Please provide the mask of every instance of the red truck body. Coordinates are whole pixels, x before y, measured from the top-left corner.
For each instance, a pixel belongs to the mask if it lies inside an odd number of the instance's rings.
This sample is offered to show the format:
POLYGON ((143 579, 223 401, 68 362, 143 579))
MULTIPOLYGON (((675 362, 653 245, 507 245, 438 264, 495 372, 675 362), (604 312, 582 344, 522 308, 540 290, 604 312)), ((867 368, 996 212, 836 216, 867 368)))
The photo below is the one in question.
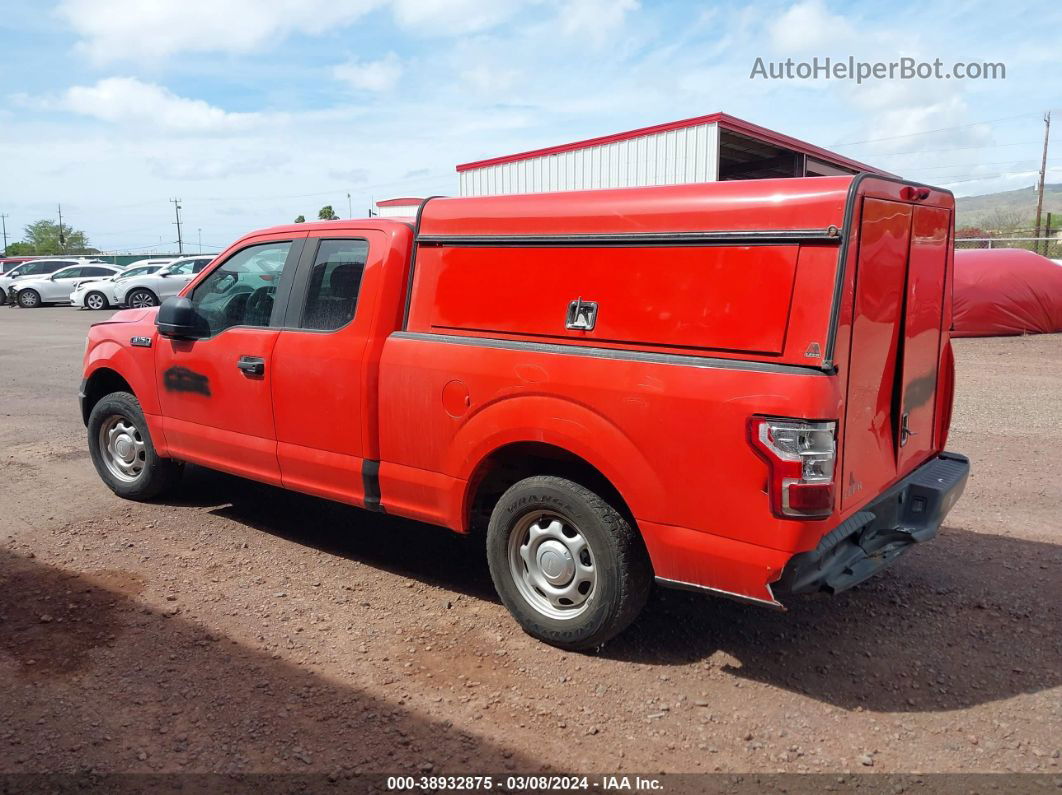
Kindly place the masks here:
POLYGON ((775 591, 841 590, 864 579, 917 541, 932 536, 965 484, 968 461, 945 452, 954 381, 950 339, 954 201, 948 192, 870 175, 858 175, 483 198, 427 200, 414 220, 355 220, 277 227, 241 238, 181 294, 192 298, 214 269, 249 248, 279 241, 288 246, 283 268, 269 276, 270 312, 257 323, 238 323, 210 336, 158 333, 156 310, 126 310, 90 331, 82 395, 86 422, 100 397, 120 389, 136 396, 157 454, 350 504, 434 523, 464 533, 486 525, 499 495, 525 476, 560 473, 602 496, 637 529, 657 581, 779 606, 775 591), (299 315, 320 241, 357 240, 367 243, 352 320, 334 331, 306 328, 299 315), (802 421, 798 445, 822 444, 810 458, 787 458, 774 443, 802 421))

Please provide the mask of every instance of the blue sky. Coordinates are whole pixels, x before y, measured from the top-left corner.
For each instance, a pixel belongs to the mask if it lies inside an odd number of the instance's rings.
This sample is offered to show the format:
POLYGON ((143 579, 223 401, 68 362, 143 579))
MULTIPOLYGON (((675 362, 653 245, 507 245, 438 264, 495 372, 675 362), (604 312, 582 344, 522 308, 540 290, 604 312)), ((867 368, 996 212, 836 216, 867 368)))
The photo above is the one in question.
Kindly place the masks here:
MULTIPOLYGON (((102 249, 168 247, 175 238, 170 197, 183 198, 186 240, 220 248, 249 230, 315 214, 323 203, 346 215, 348 191, 356 216, 375 198, 457 192, 455 164, 721 110, 921 181, 950 186, 959 196, 1032 185, 1039 166, 1043 111, 1056 108, 1055 129, 1062 129, 1062 5, 1056 2, 842 3, 825 0, 714 4, 628 0, 64 0, 54 3, 0 1, 0 212, 8 214, 9 234, 63 206, 64 217, 102 249), (912 58, 1005 63, 1006 80, 762 81, 749 78, 755 59, 849 57, 870 61, 912 58)), ((1062 181, 1062 134, 1054 136, 1048 181, 1062 181)))

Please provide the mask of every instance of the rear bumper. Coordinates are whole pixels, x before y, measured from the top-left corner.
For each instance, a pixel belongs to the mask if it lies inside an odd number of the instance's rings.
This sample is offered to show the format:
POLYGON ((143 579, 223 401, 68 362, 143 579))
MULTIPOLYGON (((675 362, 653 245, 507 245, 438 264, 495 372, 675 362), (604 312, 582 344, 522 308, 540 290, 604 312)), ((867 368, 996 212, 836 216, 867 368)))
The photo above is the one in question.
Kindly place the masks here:
POLYGON ((945 452, 920 467, 822 538, 815 549, 794 556, 786 565, 780 578, 771 588, 777 596, 817 592, 838 593, 859 584, 886 567, 915 544, 935 537, 941 524, 964 490, 970 467, 969 460, 962 455, 945 452))

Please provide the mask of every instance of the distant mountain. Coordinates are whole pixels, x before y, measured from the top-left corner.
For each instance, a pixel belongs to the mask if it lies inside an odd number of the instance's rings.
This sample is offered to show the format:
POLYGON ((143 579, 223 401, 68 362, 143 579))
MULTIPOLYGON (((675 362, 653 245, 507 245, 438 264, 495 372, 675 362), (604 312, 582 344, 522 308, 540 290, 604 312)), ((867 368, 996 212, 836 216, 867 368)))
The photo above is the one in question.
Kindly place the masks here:
MULTIPOLYGON (((957 211, 956 228, 975 226, 989 231, 1017 229, 1030 230, 1034 227, 1037 193, 1033 186, 1025 188, 982 195, 957 198, 957 211)), ((1043 212, 1053 213, 1052 230, 1062 229, 1062 183, 1045 185, 1043 212)), ((1045 216, 1040 223, 1047 223, 1045 216)))

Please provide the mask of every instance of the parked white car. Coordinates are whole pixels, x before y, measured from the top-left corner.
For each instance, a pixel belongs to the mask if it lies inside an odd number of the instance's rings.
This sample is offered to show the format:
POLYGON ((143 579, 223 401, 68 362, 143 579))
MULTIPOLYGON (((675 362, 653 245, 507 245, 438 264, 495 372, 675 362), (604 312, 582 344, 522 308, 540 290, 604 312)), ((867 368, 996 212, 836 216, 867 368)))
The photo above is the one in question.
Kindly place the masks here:
POLYGON ((119 304, 135 308, 143 308, 157 306, 166 298, 177 294, 209 263, 215 258, 211 255, 178 258, 153 274, 140 276, 114 283, 115 302, 119 304))
POLYGON ((115 293, 116 286, 133 277, 146 276, 155 273, 172 260, 167 260, 159 264, 139 265, 135 263, 112 277, 79 282, 70 297, 71 306, 96 310, 106 309, 118 303, 115 293))
POLYGON ((49 275, 16 278, 8 289, 8 299, 24 308, 34 308, 51 303, 69 304, 72 292, 80 282, 110 277, 122 272, 120 268, 104 264, 87 264, 68 267, 57 270, 49 275))
POLYGON ((0 305, 7 303, 9 290, 16 281, 46 277, 61 269, 77 265, 85 265, 94 264, 98 261, 82 257, 50 257, 31 260, 10 269, 0 277, 0 305))

